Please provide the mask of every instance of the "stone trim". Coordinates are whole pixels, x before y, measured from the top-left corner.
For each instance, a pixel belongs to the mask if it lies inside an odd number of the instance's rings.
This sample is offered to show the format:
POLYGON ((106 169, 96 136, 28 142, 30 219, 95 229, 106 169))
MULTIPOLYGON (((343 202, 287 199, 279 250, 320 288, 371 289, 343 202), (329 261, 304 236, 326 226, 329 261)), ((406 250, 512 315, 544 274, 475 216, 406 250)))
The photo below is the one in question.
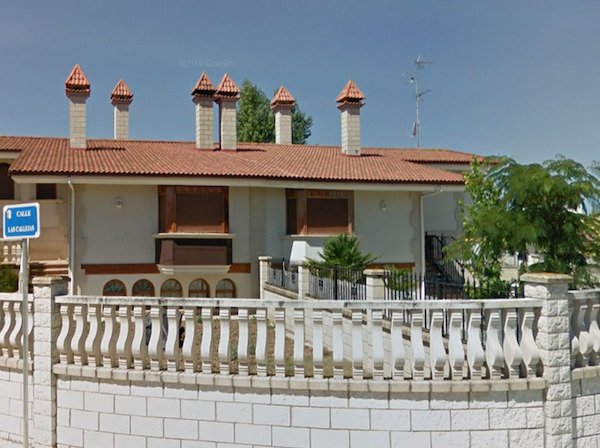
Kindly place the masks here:
POLYGON ((159 371, 141 371, 110 368, 64 365, 56 364, 52 369, 54 374, 64 379, 75 377, 106 380, 206 386, 266 389, 326 391, 335 392, 343 391, 397 393, 448 393, 541 390, 546 388, 546 380, 542 378, 523 378, 507 380, 470 380, 456 381, 374 380, 330 378, 332 379, 289 377, 266 377, 159 371))

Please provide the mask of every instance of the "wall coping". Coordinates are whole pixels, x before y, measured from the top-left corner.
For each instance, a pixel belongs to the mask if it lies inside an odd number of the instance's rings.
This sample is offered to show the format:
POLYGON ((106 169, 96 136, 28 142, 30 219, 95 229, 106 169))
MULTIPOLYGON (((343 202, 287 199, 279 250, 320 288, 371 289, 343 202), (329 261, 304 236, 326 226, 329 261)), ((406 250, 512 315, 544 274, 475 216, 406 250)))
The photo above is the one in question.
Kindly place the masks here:
POLYGON ((167 385, 187 385, 263 389, 302 391, 349 392, 402 393, 452 393, 531 390, 543 390, 547 385, 545 378, 526 378, 491 380, 463 380, 459 381, 445 380, 395 380, 373 379, 315 378, 274 376, 268 377, 262 376, 211 374, 179 372, 139 370, 55 364, 52 369, 54 374, 68 378, 75 377, 104 380, 155 383, 167 385))
POLYGON ((544 273, 527 273, 522 275, 520 279, 524 282, 530 283, 547 284, 567 284, 572 282, 573 278, 572 276, 564 274, 548 273, 542 272, 544 273))

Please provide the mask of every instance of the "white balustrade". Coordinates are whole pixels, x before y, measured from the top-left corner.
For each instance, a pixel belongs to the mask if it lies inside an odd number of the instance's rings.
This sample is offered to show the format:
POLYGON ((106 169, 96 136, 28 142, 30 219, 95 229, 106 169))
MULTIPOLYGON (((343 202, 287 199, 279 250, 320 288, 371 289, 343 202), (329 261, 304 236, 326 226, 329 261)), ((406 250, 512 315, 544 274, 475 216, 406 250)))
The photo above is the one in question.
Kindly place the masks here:
MULTIPOLYGON (((22 297, 21 293, 0 293, 0 366, 12 368, 20 368, 20 364, 23 357, 23 340, 22 297)), ((29 343, 29 358, 32 359, 33 347, 33 305, 32 298, 30 297, 24 312, 28 313, 28 322, 27 335, 29 343)))
POLYGON ((573 368, 599 365, 600 354, 600 331, 598 321, 598 312, 600 308, 600 289, 592 289, 594 290, 576 291, 570 291, 571 306, 570 310, 571 340, 571 363, 573 368))
MULTIPOLYGON (((536 311, 541 305, 540 300, 516 299, 433 301, 328 301, 306 300, 203 299, 115 298, 60 296, 56 300, 60 307, 63 326, 57 341, 61 363, 135 371, 180 372, 199 374, 244 375, 359 379, 428 380, 502 379, 534 377, 538 375, 540 358, 535 339, 536 311)), ((19 324, 15 312, 16 302, 2 303, 0 319, 0 344, 3 356, 8 342, 15 350, 19 324)), ((595 355, 600 344, 600 329, 595 321, 599 309, 586 302, 585 317, 580 325, 587 325, 591 350, 595 355)), ((588 350, 585 356, 594 359, 588 350)))

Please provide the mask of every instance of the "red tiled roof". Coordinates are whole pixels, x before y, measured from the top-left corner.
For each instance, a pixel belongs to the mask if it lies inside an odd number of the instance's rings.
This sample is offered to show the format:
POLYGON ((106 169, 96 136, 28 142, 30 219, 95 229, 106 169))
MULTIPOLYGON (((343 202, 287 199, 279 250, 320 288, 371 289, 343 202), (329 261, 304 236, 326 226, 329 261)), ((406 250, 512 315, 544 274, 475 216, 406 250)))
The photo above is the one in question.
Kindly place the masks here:
POLYGON ((240 90, 236 84, 226 72, 223 77, 219 85, 216 90, 216 94, 219 96, 237 96, 240 92, 240 90))
POLYGON ((207 72, 202 72, 202 73, 195 86, 192 92, 192 95, 208 95, 210 96, 214 94, 216 90, 213 84, 206 73, 207 72))
POLYGON ((352 80, 349 80, 344 87, 336 99, 336 102, 360 102, 366 98, 362 92, 352 80))
POLYGON ((133 95, 131 91, 128 86, 122 78, 117 84, 113 90, 111 94, 111 98, 112 102, 117 103, 131 103, 133 99, 133 95))
POLYGON ((280 105, 294 105, 296 100, 286 87, 281 86, 276 93, 272 99, 270 104, 273 106, 280 105))
POLYGON ((36 175, 108 175, 216 177, 316 181, 361 182, 376 183, 429 183, 462 184, 462 175, 428 166, 429 162, 468 164, 474 155, 446 150, 364 148, 361 157, 349 157, 342 154, 340 148, 331 146, 285 145, 258 143, 238 143, 238 151, 216 151, 198 150, 193 142, 89 140, 87 149, 71 149, 67 138, 20 137, 0 137, 0 151, 23 151, 10 168, 11 174, 36 175))
POLYGON ((65 89, 67 93, 71 92, 80 93, 90 93, 90 85, 89 81, 81 68, 79 64, 76 64, 67 78, 65 82, 65 89))

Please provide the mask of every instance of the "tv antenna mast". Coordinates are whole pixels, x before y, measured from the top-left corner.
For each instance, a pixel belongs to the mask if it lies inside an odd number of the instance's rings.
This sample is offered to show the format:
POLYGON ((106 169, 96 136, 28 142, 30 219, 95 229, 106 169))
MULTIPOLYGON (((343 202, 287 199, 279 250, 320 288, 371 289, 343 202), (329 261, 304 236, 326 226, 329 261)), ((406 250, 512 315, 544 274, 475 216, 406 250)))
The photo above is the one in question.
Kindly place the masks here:
POLYGON ((419 72, 424 68, 425 64, 431 64, 431 62, 424 60, 422 55, 418 55, 414 62, 414 71, 410 78, 410 82, 414 87, 415 107, 416 111, 415 120, 413 124, 412 131, 406 134, 417 139, 417 148, 420 148, 421 133, 420 112, 420 104, 423 96, 430 92, 430 89, 421 91, 419 87, 419 72))

